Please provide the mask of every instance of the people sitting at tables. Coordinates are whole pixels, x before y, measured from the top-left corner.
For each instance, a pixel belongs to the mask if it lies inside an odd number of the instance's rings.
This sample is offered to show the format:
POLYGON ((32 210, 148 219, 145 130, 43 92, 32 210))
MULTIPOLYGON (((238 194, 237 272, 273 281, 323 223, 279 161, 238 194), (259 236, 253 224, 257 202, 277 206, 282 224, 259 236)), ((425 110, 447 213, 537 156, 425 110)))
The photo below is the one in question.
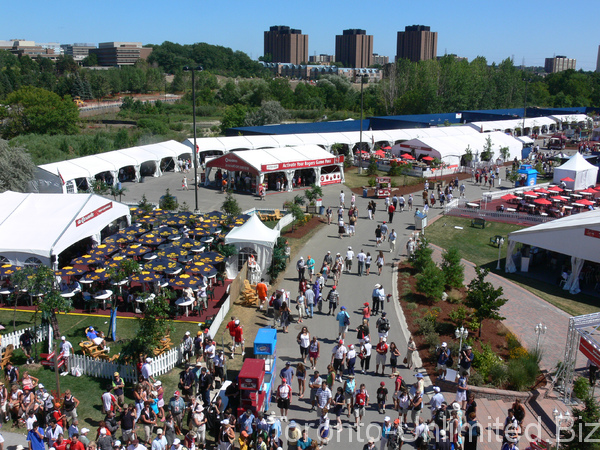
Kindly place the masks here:
POLYGON ((106 348, 106 341, 105 341, 103 332, 99 331, 96 331, 93 327, 89 327, 88 330, 87 334, 87 338, 102 349, 106 348))

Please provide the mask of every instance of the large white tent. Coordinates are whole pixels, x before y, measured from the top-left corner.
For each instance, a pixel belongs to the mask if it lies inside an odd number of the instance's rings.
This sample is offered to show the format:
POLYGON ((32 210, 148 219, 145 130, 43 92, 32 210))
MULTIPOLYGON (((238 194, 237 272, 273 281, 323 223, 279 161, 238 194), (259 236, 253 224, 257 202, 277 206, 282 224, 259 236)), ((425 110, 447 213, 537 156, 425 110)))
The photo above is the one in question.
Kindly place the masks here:
POLYGON ((271 264, 274 247, 280 232, 270 228, 263 224, 258 215, 252 215, 242 226, 233 228, 225 237, 225 244, 233 244, 239 253, 231 258, 227 264, 227 274, 228 278, 236 278, 238 271, 238 263, 246 261, 249 255, 253 255, 260 268, 261 275, 266 273, 271 264))
POLYGON ((576 190, 581 190, 595 186, 599 168, 589 163, 581 154, 577 152, 566 162, 562 165, 554 169, 553 182, 559 185, 561 180, 568 177, 574 180, 573 182, 566 182, 568 188, 576 190))
POLYGON ((107 226, 121 217, 130 224, 129 208, 125 205, 94 194, 81 194, 70 196, 59 194, 28 194, 6 191, 0 195, 0 260, 19 265, 38 263, 53 265, 59 254, 72 245, 90 236, 95 242, 101 242, 100 233, 107 226))
POLYGON ((595 210, 569 216, 513 232, 508 235, 507 254, 505 272, 515 272, 516 268, 513 258, 513 254, 516 243, 520 243, 552 251, 571 256, 572 272, 564 288, 572 293, 579 293, 579 276, 585 260, 600 263, 600 210, 595 210))

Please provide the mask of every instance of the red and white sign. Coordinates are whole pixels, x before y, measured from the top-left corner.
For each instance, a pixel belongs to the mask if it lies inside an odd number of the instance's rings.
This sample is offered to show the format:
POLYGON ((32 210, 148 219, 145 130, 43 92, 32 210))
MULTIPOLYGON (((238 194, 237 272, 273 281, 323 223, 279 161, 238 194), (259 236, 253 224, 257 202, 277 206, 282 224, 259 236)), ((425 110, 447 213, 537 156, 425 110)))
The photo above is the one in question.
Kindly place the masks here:
POLYGON ((593 230, 585 228, 584 233, 585 236, 587 236, 600 239, 600 231, 596 230, 593 230))
POLYGON ((580 344, 579 349, 584 356, 585 356, 597 366, 600 367, 600 350, 596 347, 583 336, 580 339, 580 344))
POLYGON ((269 172, 286 170, 290 170, 311 168, 325 166, 340 163, 344 161, 344 156, 340 156, 336 157, 326 158, 314 160, 295 161, 282 163, 268 164, 261 165, 261 172, 269 172))
POLYGON ((244 161, 236 155, 232 153, 229 153, 218 158, 212 160, 205 165, 208 167, 216 167, 224 169, 230 171, 243 171, 252 173, 257 174, 256 169, 249 165, 244 161))
POLYGON ((80 218, 76 219, 75 224, 76 222, 76 227, 80 226, 84 224, 88 221, 91 220, 105 212, 109 210, 113 207, 113 202, 110 202, 103 206, 102 206, 80 218))
POLYGON ((327 185, 341 183, 342 181, 341 173, 339 172, 333 172, 335 173, 325 174, 321 174, 320 179, 320 183, 323 187, 323 185, 327 185))

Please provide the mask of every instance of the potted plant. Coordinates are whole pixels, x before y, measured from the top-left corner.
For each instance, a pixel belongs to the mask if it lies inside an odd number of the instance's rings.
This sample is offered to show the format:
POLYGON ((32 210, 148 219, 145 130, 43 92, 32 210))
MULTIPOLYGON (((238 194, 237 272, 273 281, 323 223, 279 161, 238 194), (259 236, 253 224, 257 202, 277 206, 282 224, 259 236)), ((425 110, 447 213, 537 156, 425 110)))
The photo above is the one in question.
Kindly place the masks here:
POLYGON ((313 183, 310 188, 304 194, 309 203, 306 208, 306 212, 314 214, 318 213, 317 208, 318 208, 316 204, 317 199, 321 198, 323 194, 321 187, 313 183))

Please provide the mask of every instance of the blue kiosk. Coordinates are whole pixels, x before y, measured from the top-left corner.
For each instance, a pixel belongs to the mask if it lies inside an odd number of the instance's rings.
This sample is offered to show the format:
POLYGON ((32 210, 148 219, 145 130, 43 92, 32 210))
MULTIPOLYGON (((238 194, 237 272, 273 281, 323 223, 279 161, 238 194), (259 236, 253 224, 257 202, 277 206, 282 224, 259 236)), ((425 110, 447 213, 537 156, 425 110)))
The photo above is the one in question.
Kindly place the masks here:
POLYGON ((263 359, 265 362, 265 374, 261 391, 266 393, 266 400, 264 404, 265 411, 268 410, 273 390, 273 384, 277 382, 276 367, 277 355, 276 357, 277 334, 277 330, 272 328, 262 328, 258 330, 254 343, 254 355, 256 359, 263 359))
POLYGON ((515 187, 535 186, 537 183, 537 178, 538 174, 537 170, 535 170, 531 164, 524 164, 519 167, 518 173, 518 178, 515 183, 515 187))

